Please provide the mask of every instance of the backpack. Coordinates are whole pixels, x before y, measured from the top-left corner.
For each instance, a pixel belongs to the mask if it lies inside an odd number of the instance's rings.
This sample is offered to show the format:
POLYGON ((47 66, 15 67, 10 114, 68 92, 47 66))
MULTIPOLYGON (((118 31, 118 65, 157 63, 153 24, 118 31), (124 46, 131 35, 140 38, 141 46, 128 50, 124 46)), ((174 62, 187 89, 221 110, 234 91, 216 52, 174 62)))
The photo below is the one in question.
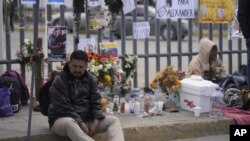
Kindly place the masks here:
POLYGON ((10 89, 10 103, 13 109, 13 112, 16 113, 21 109, 21 104, 20 100, 21 96, 21 86, 19 82, 16 78, 5 75, 2 75, 0 78, 0 87, 2 88, 6 88, 10 89))
POLYGON ((61 76, 62 79, 65 79, 66 74, 63 71, 62 73, 58 73, 54 75, 52 75, 50 79, 42 85, 38 93, 38 97, 40 108, 40 112, 45 116, 49 115, 48 114, 48 110, 50 102, 49 91, 50 88, 54 79, 56 76, 57 75, 61 76))
POLYGON ((231 75, 229 75, 225 78, 219 83, 219 86, 225 91, 230 88, 242 89, 247 87, 248 86, 247 77, 241 74, 242 73, 235 72, 231 75))
POLYGON ((13 70, 9 70, 7 71, 2 75, 4 75, 15 78, 16 79, 19 81, 21 88, 20 93, 21 91, 21 95, 20 102, 21 100, 21 105, 27 105, 27 103, 30 98, 30 96, 28 88, 22 76, 17 72, 13 70))

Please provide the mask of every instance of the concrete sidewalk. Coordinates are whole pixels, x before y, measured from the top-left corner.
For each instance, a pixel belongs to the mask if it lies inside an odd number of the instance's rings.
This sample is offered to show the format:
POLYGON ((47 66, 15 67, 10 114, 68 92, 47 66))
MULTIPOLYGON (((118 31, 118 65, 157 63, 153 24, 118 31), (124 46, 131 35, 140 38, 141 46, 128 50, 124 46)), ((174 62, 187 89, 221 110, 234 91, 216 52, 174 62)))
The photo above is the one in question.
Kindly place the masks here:
MULTIPOLYGON (((232 124, 236 124, 234 119, 229 118, 225 117, 221 119, 212 119, 208 117, 208 114, 203 114, 198 118, 194 117, 193 113, 188 111, 180 110, 179 112, 175 113, 164 112, 162 116, 154 116, 149 118, 145 118, 137 117, 130 115, 123 115, 115 114, 121 121, 124 131, 126 141, 161 141, 183 139, 201 137, 205 136, 225 134, 229 134, 229 126, 232 124)), ((0 141, 24 141, 27 135, 28 124, 29 106, 24 106, 26 107, 22 107, 21 111, 13 116, 12 117, 0 118, 0 141)), ((39 112, 33 112, 32 115, 31 138, 32 141, 45 141, 69 140, 63 138, 52 135, 49 130, 47 119, 48 118, 44 116, 39 112)), ((99 134, 94 137, 98 141, 106 141, 105 134, 99 134)))

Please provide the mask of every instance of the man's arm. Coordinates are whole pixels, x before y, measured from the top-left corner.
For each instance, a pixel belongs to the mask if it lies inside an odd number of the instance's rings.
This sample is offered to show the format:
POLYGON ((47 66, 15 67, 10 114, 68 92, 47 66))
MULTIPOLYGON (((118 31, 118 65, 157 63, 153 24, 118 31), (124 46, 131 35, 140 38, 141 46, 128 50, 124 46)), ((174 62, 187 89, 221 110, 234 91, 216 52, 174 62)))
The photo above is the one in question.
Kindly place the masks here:
POLYGON ((78 115, 71 103, 68 92, 69 92, 68 87, 70 86, 67 86, 67 82, 64 82, 62 78, 58 76, 56 76, 50 88, 49 93, 50 91, 50 96, 51 102, 53 106, 53 111, 56 116, 61 117, 71 117, 77 121, 78 122, 82 122, 80 115, 78 115))

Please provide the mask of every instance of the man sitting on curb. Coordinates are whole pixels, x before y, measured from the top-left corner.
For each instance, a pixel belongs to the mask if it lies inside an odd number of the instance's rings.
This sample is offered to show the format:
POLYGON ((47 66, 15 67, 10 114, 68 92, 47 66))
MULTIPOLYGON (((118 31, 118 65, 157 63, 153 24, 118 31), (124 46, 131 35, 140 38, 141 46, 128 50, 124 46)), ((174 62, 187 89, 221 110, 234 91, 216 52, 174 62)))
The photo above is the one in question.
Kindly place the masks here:
POLYGON ((101 108, 101 97, 97 90, 97 81, 87 70, 88 57, 86 53, 82 51, 78 50, 73 52, 70 57, 69 63, 68 61, 60 74, 55 77, 50 88, 50 100, 51 100, 48 113, 49 123, 52 133, 61 136, 69 137, 73 141, 94 141, 92 137, 97 133, 107 131, 107 136, 109 141, 124 141, 124 137, 121 125, 119 119, 113 116, 103 116, 101 108))

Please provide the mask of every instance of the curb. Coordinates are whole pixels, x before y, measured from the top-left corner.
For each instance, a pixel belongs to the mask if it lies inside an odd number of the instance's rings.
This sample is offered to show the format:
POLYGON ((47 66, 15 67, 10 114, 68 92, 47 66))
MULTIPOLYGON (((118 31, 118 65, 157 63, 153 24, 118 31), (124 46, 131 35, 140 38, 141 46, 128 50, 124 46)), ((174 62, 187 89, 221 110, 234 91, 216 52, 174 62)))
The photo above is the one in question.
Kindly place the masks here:
MULTIPOLYGON (((230 125, 235 124, 236 124, 234 120, 235 119, 225 118, 221 118, 223 119, 200 120, 195 120, 191 122, 173 123, 161 123, 154 125, 136 126, 123 128, 124 132, 125 140, 128 141, 161 141, 172 140, 188 138, 192 138, 212 135, 227 134, 229 134, 229 129, 230 125)), ((31 140, 40 141, 71 141, 67 138, 64 138, 53 135, 49 133, 45 134, 35 135, 31 135, 31 140)), ((24 137, 18 137, 4 138, 0 139, 0 141, 16 141, 25 140, 26 136, 22 136, 24 137)), ((102 134, 97 134, 94 138, 95 140, 102 141, 107 141, 106 137, 104 133, 100 133, 102 134)))

